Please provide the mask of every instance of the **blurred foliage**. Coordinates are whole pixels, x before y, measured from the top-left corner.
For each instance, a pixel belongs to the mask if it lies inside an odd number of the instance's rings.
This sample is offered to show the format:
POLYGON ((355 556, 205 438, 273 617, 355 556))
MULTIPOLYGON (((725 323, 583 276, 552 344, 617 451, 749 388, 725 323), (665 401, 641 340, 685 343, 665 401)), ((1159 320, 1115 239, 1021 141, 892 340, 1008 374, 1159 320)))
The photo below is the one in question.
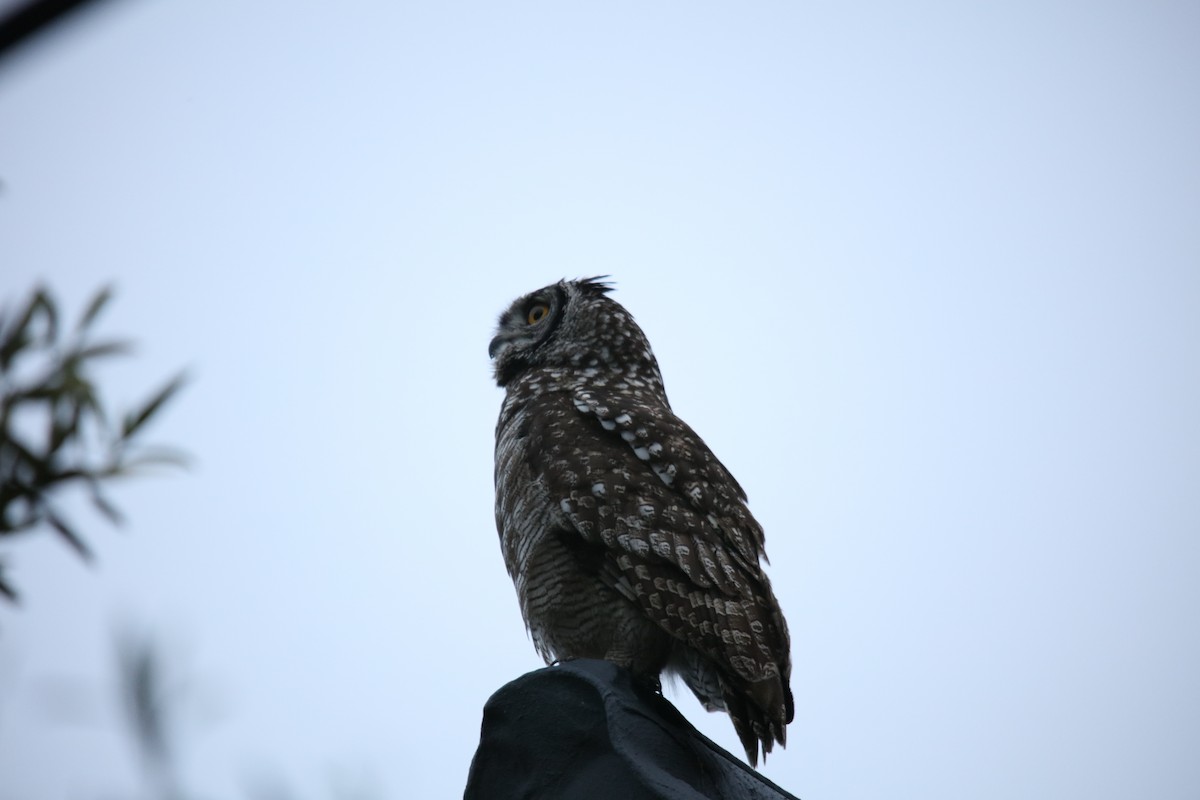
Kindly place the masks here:
POLYGON ((124 710, 149 783, 153 788, 152 796, 164 800, 176 800, 185 797, 178 782, 174 758, 173 728, 170 718, 171 705, 167 688, 165 659, 159 645, 150 637, 127 633, 118 639, 117 648, 119 678, 124 710))
MULTIPOLYGON (((85 490, 95 508, 114 524, 121 524, 122 516, 102 491, 108 481, 150 464, 183 464, 183 456, 176 451, 135 445, 135 439, 183 384, 183 374, 176 375, 135 409, 115 419, 109 416, 94 383, 93 371, 99 361, 130 353, 131 346, 126 340, 91 340, 94 323, 113 295, 109 287, 95 293, 75 326, 64 332, 56 302, 46 289, 38 288, 14 311, 0 310, 0 538, 35 530, 53 530, 87 562, 92 558, 91 551, 54 502, 66 488, 78 486, 85 490)), ((18 594, 6 577, 0 560, 0 594, 15 603, 18 594)))
MULTIPOLYGON (((199 800, 202 796, 186 784, 188 728, 195 732, 198 711, 203 715, 206 702, 193 670, 177 647, 168 647, 163 637, 144 627, 127 625, 115 638, 122 715, 142 766, 144 789, 139 796, 151 800, 199 800)), ((324 791, 299 793, 279 772, 262 762, 252 763, 241 781, 243 788, 234 795, 254 800, 298 800, 319 796, 333 800, 380 800, 384 795, 368 772, 327 766, 324 791)))

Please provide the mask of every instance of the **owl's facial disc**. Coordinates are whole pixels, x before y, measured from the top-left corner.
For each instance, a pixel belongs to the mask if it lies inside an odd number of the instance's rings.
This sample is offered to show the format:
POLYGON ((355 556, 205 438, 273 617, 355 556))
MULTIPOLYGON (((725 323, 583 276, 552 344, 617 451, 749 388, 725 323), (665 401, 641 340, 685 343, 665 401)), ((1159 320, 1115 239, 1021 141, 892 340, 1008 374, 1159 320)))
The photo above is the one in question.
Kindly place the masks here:
POLYGON ((565 300, 557 286, 550 286, 517 300, 501 317, 496 334, 489 344, 489 357, 494 361, 497 378, 501 385, 526 363, 529 355, 549 337, 559 317, 560 310, 565 300))

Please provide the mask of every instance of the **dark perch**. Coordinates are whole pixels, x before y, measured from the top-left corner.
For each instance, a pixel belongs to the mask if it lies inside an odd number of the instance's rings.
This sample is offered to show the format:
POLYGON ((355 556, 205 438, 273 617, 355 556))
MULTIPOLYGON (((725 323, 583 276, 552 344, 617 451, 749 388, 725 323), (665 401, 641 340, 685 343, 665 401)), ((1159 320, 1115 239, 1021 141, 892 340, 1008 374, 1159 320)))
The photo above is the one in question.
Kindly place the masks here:
POLYGON ((464 800, 506 800, 510 798, 580 800, 619 798, 627 800, 698 800, 705 798, 764 800, 798 800, 699 733, 668 701, 628 670, 603 660, 579 659, 528 673, 499 689, 485 704, 480 743, 470 769, 464 800))

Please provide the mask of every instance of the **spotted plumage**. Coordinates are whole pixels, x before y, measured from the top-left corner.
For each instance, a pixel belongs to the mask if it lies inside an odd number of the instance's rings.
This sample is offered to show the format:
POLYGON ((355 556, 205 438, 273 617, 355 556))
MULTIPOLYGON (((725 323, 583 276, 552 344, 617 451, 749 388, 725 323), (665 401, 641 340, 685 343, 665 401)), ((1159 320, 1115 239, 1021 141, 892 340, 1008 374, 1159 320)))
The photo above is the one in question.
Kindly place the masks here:
POLYGON ((515 584, 522 612, 537 651, 547 662, 572 658, 604 658, 656 678, 663 670, 679 675, 709 710, 727 710, 752 765, 776 743, 784 744, 794 708, 790 688, 790 646, 786 624, 760 562, 765 560, 763 530, 748 510, 743 489, 693 430, 672 412, 650 344, 629 313, 607 295, 611 287, 597 279, 558 282, 516 300, 502 316, 489 349, 498 385, 507 389, 496 431, 496 519, 506 566, 515 584))

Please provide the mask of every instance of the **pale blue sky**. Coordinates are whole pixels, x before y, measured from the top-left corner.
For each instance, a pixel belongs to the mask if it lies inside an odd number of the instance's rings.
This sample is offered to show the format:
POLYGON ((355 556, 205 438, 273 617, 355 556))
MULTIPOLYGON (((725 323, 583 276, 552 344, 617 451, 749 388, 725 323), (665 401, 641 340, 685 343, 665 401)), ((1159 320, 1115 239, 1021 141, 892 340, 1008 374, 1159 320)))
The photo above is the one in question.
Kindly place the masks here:
MULTIPOLYGON (((104 372, 113 402, 129 404, 185 364, 195 380, 151 434, 195 455, 189 474, 131 482, 116 492, 132 523, 121 532, 79 509, 100 563, 90 570, 50 536, 6 549, 26 606, 0 609, 0 799, 136 797, 140 778, 115 704, 112 635, 127 624, 161 635, 178 665, 183 778, 201 797, 234 797, 276 774, 307 799, 341 780, 391 798, 460 796, 488 694, 539 663, 524 633, 491 520, 491 434, 502 393, 491 384, 486 348, 496 316, 513 297, 565 276, 608 274, 654 344, 673 404, 739 478, 766 529, 772 576, 793 630, 797 719, 764 773, 803 798, 1194 798, 1200 787, 1200 111, 1200 7, 1186 2, 444 4, 143 2, 110 3, 4 63, 0 79, 0 297, 9 302, 44 279, 75 309, 102 282, 120 289, 105 329, 141 340, 138 358, 104 372)), ((677 690, 676 705, 721 744, 738 752, 731 725, 677 690)))

